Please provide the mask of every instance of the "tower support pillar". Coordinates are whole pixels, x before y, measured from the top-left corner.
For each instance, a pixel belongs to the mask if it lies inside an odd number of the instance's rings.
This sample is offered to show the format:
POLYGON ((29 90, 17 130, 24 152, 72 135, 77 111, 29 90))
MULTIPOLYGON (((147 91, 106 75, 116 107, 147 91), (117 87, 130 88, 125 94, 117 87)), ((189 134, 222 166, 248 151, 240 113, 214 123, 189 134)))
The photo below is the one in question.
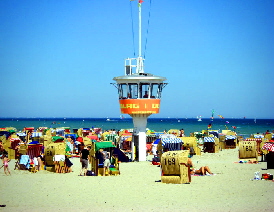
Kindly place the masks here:
POLYGON ((132 114, 133 121, 134 127, 134 134, 138 136, 138 145, 134 144, 137 147, 136 152, 137 150, 137 155, 138 161, 146 161, 146 135, 147 119, 150 114, 132 114))

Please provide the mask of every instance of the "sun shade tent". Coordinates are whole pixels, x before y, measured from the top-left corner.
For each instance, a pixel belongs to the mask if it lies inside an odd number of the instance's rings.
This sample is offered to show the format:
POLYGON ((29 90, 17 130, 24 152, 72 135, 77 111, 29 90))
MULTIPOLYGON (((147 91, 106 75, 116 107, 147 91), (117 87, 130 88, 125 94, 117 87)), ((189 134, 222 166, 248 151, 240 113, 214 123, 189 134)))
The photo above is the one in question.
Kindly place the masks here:
POLYGON ((123 152, 118 148, 114 148, 113 155, 117 155, 118 159, 118 161, 123 162, 129 162, 129 160, 128 156, 126 156, 124 152, 123 152))

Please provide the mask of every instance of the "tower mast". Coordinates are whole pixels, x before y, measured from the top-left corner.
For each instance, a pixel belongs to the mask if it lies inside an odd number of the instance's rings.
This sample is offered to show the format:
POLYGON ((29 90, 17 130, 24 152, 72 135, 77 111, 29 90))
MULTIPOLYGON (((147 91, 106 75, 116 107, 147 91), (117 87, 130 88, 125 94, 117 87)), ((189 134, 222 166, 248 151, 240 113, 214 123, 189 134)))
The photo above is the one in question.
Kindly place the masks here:
POLYGON ((138 6, 139 10, 139 49, 137 63, 137 73, 144 73, 143 61, 144 59, 142 57, 142 10, 142 6, 141 6, 143 1, 141 0, 139 0, 138 6))

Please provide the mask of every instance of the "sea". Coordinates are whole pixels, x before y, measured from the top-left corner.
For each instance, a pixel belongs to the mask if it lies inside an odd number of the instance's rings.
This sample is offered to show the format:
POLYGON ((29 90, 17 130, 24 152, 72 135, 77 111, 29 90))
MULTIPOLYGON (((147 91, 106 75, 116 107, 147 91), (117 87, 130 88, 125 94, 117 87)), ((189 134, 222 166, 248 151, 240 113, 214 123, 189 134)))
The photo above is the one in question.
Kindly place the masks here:
MULTIPOLYGON (((195 118, 148 118, 147 127, 148 128, 157 132, 167 131, 171 129, 184 129, 186 136, 193 132, 199 132, 208 129, 209 125, 211 130, 219 130, 220 132, 223 130, 233 130, 239 135, 244 137, 248 137, 252 134, 261 133, 265 133, 268 129, 271 133, 274 129, 274 119, 227 119, 215 118, 213 119, 209 118, 207 119, 205 118, 200 121, 195 118)), ((113 129, 117 130, 126 129, 134 129, 132 118, 0 118, 0 128, 13 127, 20 131, 25 127, 33 127, 36 129, 40 127, 56 128, 63 127, 70 127, 70 129, 89 128, 102 128, 102 130, 108 130, 113 129)))

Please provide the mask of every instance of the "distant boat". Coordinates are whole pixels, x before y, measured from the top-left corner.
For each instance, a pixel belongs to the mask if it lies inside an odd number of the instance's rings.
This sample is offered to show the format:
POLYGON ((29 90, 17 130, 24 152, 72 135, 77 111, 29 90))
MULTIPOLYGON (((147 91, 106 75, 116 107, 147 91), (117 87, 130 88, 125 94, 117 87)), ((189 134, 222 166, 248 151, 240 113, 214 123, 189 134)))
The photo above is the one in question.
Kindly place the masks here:
POLYGON ((201 116, 197 116, 198 121, 202 121, 202 117, 201 116))
POLYGON ((106 120, 107 121, 111 121, 108 117, 106 120))
POLYGON ((254 123, 256 123, 256 117, 254 120, 254 123))

